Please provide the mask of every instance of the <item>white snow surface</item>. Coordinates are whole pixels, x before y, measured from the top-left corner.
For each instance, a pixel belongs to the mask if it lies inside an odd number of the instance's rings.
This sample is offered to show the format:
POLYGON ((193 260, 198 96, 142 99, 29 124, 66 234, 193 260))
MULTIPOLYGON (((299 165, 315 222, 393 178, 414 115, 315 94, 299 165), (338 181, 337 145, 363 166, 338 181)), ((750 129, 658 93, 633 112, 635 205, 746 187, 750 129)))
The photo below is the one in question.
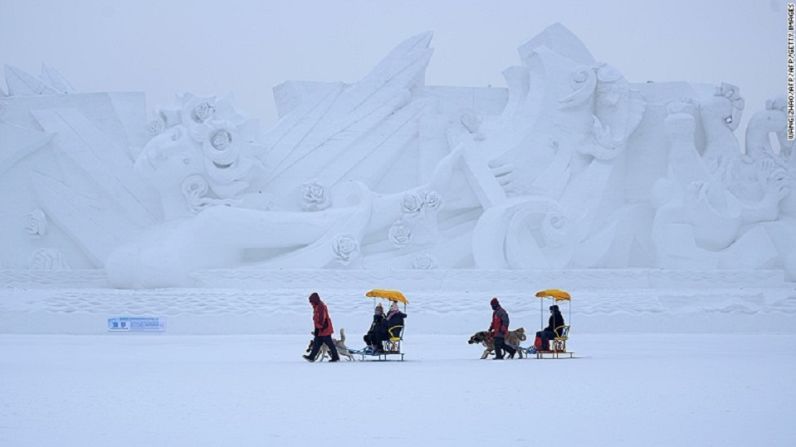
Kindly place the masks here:
POLYGON ((764 270, 755 273, 630 271, 570 272, 471 272, 469 281, 462 273, 411 275, 320 272, 261 273, 209 272, 201 280, 215 288, 120 290, 100 286, 104 278, 88 271, 82 288, 76 276, 44 278, 36 285, 19 276, 0 291, 0 446, 82 446, 105 445, 233 446, 273 445, 284 446, 432 445, 436 446, 531 445, 614 446, 793 446, 796 442, 796 386, 792 378, 796 365, 796 288, 764 270), (347 347, 360 348, 370 321, 372 302, 362 296, 367 286, 400 286, 410 299, 404 345, 407 361, 375 362, 306 363, 301 357, 310 339, 311 311, 306 295, 316 289, 329 306, 338 338, 344 327, 347 347), (483 348, 466 343, 471 334, 490 325, 489 298, 497 295, 511 316, 511 329, 523 326, 531 334, 540 326, 540 305, 532 292, 547 285, 564 286, 574 295, 571 314, 563 304, 565 317, 573 327, 568 346, 576 359, 479 360, 483 348), (107 319, 116 316, 153 316, 167 319, 165 333, 107 333, 107 319))
MULTIPOLYGON (((793 335, 755 334, 692 334, 578 335, 570 341, 579 358, 562 360, 477 360, 482 349, 467 344, 465 335, 409 335, 406 344, 406 362, 352 362, 309 364, 300 358, 309 336, 277 335, 195 336, 63 335, 4 335, 0 335, 0 446, 166 445, 171 446, 288 446, 427 445, 432 446, 535 445, 610 446, 792 446, 796 437, 794 401, 796 390, 791 374, 796 364, 793 335)), ((350 333, 350 345, 359 337, 350 333)))

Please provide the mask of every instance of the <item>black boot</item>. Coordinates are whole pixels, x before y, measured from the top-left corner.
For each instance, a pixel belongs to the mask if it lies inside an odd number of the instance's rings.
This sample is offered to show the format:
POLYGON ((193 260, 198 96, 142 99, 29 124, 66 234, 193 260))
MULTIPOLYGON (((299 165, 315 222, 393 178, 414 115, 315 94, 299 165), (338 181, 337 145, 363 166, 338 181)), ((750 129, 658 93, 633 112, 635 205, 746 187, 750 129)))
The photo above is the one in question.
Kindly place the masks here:
POLYGON ((504 357, 502 349, 503 349, 504 345, 504 339, 501 337, 496 337, 494 341, 495 356, 494 360, 502 360, 504 357))
POLYGON ((310 353, 306 355, 301 356, 306 360, 310 362, 314 362, 319 352, 321 345, 321 341, 320 343, 319 337, 316 336, 313 341, 310 353))
POLYGON ((324 337, 324 342, 328 348, 331 358, 330 362, 337 362, 340 360, 338 352, 330 335, 326 337, 324 337))

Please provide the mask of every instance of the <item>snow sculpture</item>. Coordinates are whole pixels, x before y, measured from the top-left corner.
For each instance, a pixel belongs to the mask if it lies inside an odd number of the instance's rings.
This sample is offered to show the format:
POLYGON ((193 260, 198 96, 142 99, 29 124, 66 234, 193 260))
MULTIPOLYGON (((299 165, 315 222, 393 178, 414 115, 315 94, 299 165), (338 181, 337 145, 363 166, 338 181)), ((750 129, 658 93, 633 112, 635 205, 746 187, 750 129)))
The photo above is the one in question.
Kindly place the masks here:
POLYGON ((154 137, 149 141, 135 160, 135 169, 160 192, 163 212, 168 218, 193 213, 210 204, 232 204, 230 200, 248 188, 253 177, 263 170, 260 162, 254 157, 255 145, 256 122, 244 118, 233 109, 230 98, 202 98, 187 94, 179 98, 181 108, 174 110, 161 110, 148 127, 154 137))
POLYGON ((796 155, 786 138, 784 98, 772 100, 749 120, 744 154, 735 135, 745 105, 737 86, 627 81, 618 68, 596 60, 577 37, 557 23, 518 48, 520 64, 503 70, 508 89, 425 86, 425 69, 431 57, 431 32, 404 40, 359 81, 353 83, 289 81, 273 89, 280 121, 266 131, 235 110, 230 97, 179 96, 176 107, 158 109, 148 122, 141 93, 77 93, 56 70, 43 65, 40 77, 6 66, 7 95, 0 95, 0 194, 7 209, 0 219, 9 248, 0 261, 15 268, 105 268, 111 283, 119 287, 188 286, 202 269, 448 269, 452 268, 529 269, 660 267, 679 269, 739 269, 782 268, 796 281, 796 155), (30 237, 8 237, 21 227, 30 237), (15 259, 31 259, 28 265, 15 265, 15 259))
MULTIPOLYGON (((665 267, 704 266, 715 268, 758 268, 774 266, 779 258, 784 260, 788 253, 780 253, 777 248, 781 241, 788 247, 793 236, 777 236, 773 230, 785 222, 776 222, 781 216, 780 204, 790 193, 785 162, 754 138, 747 142, 748 153, 744 155, 735 150, 738 142, 725 129, 733 129, 733 111, 740 111, 736 88, 723 84, 712 97, 708 97, 702 105, 692 101, 670 104, 670 113, 665 122, 671 141, 668 177, 659 180, 656 186, 659 197, 659 204, 652 230, 660 265, 665 267), (704 153, 700 154, 695 144, 696 118, 697 107, 701 116, 706 140, 704 153)), ((767 133, 757 129, 767 120, 759 118, 751 121, 748 135, 767 133)), ((780 122, 781 129, 771 129, 784 131, 785 119, 780 122)))

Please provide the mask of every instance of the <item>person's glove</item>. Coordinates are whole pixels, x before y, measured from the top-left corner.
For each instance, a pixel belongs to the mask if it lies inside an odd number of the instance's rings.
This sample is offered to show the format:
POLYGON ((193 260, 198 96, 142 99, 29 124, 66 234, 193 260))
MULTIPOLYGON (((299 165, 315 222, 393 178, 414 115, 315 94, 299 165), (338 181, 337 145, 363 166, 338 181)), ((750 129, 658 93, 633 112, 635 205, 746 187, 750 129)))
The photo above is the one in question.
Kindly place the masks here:
POLYGON ((319 334, 319 329, 317 328, 315 328, 313 332, 313 334, 316 338, 319 334))

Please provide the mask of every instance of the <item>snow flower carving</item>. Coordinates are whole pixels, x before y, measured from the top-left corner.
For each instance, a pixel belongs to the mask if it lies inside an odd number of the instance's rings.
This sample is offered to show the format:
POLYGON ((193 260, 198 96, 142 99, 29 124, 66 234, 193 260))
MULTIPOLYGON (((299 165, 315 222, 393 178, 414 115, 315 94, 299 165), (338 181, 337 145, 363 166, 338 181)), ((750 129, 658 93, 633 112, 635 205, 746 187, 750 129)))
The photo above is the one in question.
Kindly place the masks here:
POLYGON ((192 120, 197 123, 203 123, 209 119, 215 112, 215 106, 206 101, 204 101, 195 106, 192 111, 190 115, 192 120))
POLYGON ((147 134, 151 137, 156 136, 160 134, 165 130, 166 126, 164 120, 157 118, 152 120, 147 124, 146 129, 147 134))
POLYGON ((330 202, 324 186, 316 182, 302 184, 302 208, 307 211, 315 211, 322 210, 330 206, 330 202))
POLYGON ((402 203, 402 212, 406 214, 414 214, 419 213, 422 208, 423 204, 423 199, 416 194, 412 193, 408 193, 404 195, 402 203))
POLYGON ((391 242, 395 247, 399 248, 407 246, 411 242, 412 234, 410 227, 400 220, 398 220, 391 226, 388 232, 388 237, 391 242))
POLYGON ((419 255, 415 257, 412 263, 412 269, 425 270, 436 269, 437 265, 436 259, 431 255, 427 253, 419 255))
POLYGON ((427 209, 434 210, 438 209, 442 205, 442 200, 441 195, 437 192, 432 190, 428 191, 424 194, 423 207, 427 209))
POLYGON ((41 209, 37 208, 27 213, 25 217, 25 230, 32 238, 39 238, 47 233, 47 218, 44 212, 41 209))
POLYGON ((343 264, 347 264, 355 257, 359 250, 359 244, 356 238, 350 234, 343 234, 336 237, 333 242, 333 252, 335 253, 337 260, 343 264))

